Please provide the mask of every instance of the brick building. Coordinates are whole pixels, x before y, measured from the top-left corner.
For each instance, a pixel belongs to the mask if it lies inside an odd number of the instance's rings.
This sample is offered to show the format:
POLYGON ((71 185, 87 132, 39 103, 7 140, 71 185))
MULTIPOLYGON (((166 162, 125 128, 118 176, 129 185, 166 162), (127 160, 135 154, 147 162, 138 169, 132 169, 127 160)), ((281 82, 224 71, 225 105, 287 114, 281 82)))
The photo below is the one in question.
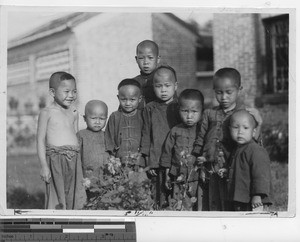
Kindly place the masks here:
POLYGON ((176 69, 179 82, 179 91, 196 83, 196 51, 199 35, 192 27, 174 15, 167 13, 74 13, 50 22, 17 39, 10 41, 8 48, 8 115, 21 114, 37 114, 39 109, 49 102, 50 98, 48 94, 48 77, 55 71, 62 70, 70 72, 77 78, 78 98, 78 106, 81 114, 86 102, 91 99, 102 99, 108 104, 110 112, 116 110, 118 105, 117 96, 117 85, 122 79, 139 75, 139 70, 134 58, 137 43, 145 39, 151 39, 158 43, 163 63, 167 63, 176 69))
POLYGON ((227 66, 236 68, 241 72, 243 89, 243 100, 250 105, 262 106, 266 104, 280 104, 287 112, 288 94, 288 63, 289 41, 289 14, 280 15, 254 14, 214 14, 213 29, 214 68, 214 70, 227 66))

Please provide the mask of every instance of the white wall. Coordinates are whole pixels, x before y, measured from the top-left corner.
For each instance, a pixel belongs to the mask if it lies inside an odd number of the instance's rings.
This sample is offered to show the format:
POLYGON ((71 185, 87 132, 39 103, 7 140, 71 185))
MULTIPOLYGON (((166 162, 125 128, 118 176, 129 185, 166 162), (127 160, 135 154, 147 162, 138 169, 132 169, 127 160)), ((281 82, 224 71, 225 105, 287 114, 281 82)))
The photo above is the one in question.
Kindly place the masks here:
MULTIPOLYGON (((110 113, 117 110, 119 104, 116 96, 118 83, 123 79, 133 77, 139 74, 139 70, 135 61, 136 45, 143 40, 152 38, 151 13, 102 13, 81 24, 74 29, 76 40, 74 51, 74 73, 77 77, 78 89, 78 103, 79 111, 83 114, 85 104, 92 99, 100 99, 107 103, 110 113)), ((81 118, 80 128, 86 127, 81 118)))

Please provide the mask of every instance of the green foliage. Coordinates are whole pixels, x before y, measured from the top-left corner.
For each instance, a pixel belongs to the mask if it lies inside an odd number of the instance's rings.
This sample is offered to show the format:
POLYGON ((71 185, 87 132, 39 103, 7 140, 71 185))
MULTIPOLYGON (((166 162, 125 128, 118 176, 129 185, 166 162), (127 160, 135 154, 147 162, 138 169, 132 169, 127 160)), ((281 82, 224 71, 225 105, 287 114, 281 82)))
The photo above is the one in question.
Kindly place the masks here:
POLYGON ((288 205, 288 164, 280 163, 276 162, 272 162, 271 165, 271 178, 273 194, 273 204, 271 208, 274 211, 287 211, 288 205))
MULTIPOLYGON (((35 155, 29 155, 7 156, 7 208, 24 209, 42 209, 44 206, 44 193, 45 185, 41 181, 39 175, 40 167, 36 153, 35 155)), ((271 169, 273 192, 273 204, 271 208, 272 211, 287 211, 288 201, 288 164, 275 162, 271 162, 271 169)), ((152 209, 153 201, 149 195, 149 188, 150 183, 145 181, 143 186, 145 187, 140 193, 133 189, 128 193, 128 197, 125 193, 128 186, 129 188, 129 182, 123 186, 119 186, 119 192, 116 188, 111 190, 113 191, 117 190, 118 194, 124 194, 123 196, 126 197, 125 201, 130 201, 135 200, 140 201, 141 199, 134 196, 134 198, 130 197, 134 192, 137 196, 145 194, 142 191, 148 192, 146 196, 149 200, 149 204, 145 201, 143 202, 147 205, 141 206, 143 211, 152 209)), ((86 209, 102 209, 105 204, 101 202, 101 196, 98 192, 99 197, 95 197, 88 202, 86 209)), ((126 210, 121 203, 109 205, 109 202, 105 209, 119 209, 126 210)), ((177 202, 173 199, 170 205, 171 209, 165 209, 168 210, 176 210, 174 202, 177 202)), ((133 176, 137 179, 141 176, 139 171, 134 171, 133 176)), ((136 205, 132 206, 130 205, 128 210, 135 210, 136 205)), ((146 179, 145 175, 141 175, 142 180, 146 179)), ((137 184, 133 184, 133 187, 140 187, 137 184)), ((179 205, 177 210, 180 210, 179 205)), ((107 189, 108 185, 104 188, 107 189)))
POLYGON ((279 123, 269 125, 264 127, 262 132, 263 134, 263 138, 264 146, 267 150, 270 156, 270 159, 282 162, 287 162, 288 160, 288 125, 280 122, 277 122, 279 123))
POLYGON ((105 163, 103 168, 98 177, 86 178, 84 183, 90 194, 93 194, 87 203, 84 209, 111 210, 109 209, 122 210, 152 210, 154 204, 151 198, 150 181, 147 177, 145 171, 139 168, 138 167, 138 156, 134 154, 127 158, 125 163, 121 162, 119 158, 111 158, 105 163))
POLYGON ((7 208, 22 209, 44 209, 45 199, 45 195, 42 191, 32 194, 28 193, 26 189, 21 187, 17 187, 17 188, 10 189, 7 193, 7 208))
POLYGON ((267 150, 269 154, 272 161, 287 162, 288 160, 288 141, 289 137, 288 128, 288 111, 286 106, 269 106, 267 105, 263 108, 259 110, 263 118, 262 134, 264 146, 267 150))
POLYGON ((36 149, 35 145, 36 137, 36 116, 18 116, 10 119, 7 125, 7 147, 8 153, 13 154, 14 154, 14 152, 18 153, 24 151, 24 150, 34 152, 36 149))
POLYGON ((25 128, 20 129, 18 133, 14 136, 15 145, 19 147, 30 147, 35 140, 36 137, 34 133, 28 126, 23 127, 25 128))
POLYGON ((197 201, 196 195, 196 191, 198 184, 197 179, 198 181, 198 167, 194 167, 195 161, 195 157, 190 154, 187 150, 183 150, 180 154, 181 155, 180 166, 180 173, 178 177, 172 182, 173 186, 172 187, 172 197, 168 197, 168 206, 162 208, 166 210, 177 211, 191 211, 195 205, 197 201))

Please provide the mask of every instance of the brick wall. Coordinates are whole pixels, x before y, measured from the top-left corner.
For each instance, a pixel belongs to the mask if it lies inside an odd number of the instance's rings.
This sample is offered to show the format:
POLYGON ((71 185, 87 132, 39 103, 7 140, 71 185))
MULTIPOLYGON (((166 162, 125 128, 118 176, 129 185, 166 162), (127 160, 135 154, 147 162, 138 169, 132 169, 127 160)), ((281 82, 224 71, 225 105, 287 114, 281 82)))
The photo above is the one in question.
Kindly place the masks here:
POLYGON ((176 70, 179 84, 178 91, 179 92, 186 88, 190 88, 194 86, 196 81, 196 35, 190 32, 189 30, 172 19, 168 15, 156 13, 158 14, 152 14, 152 19, 153 39, 159 46, 160 50, 160 54, 162 58, 161 63, 166 63, 171 66, 176 70))
POLYGON ((243 91, 241 95, 247 104, 253 106, 255 101, 255 97, 260 93, 260 84, 263 78, 262 59, 261 50, 260 52, 262 38, 260 36, 261 23, 257 14, 214 14, 213 29, 214 64, 216 70, 223 67, 233 67, 240 71, 242 78, 243 91))

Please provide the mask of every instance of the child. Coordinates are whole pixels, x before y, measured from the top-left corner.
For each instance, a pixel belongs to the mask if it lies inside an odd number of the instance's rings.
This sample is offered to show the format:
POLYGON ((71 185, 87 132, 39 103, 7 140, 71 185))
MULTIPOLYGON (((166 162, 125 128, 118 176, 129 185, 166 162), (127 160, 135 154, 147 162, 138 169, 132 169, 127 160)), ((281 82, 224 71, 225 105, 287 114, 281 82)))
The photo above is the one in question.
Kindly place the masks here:
POLYGON ((136 52, 136 56, 135 58, 138 65, 140 69, 141 74, 135 77, 134 79, 138 81, 140 83, 144 99, 140 104, 139 108, 143 108, 145 104, 155 100, 156 98, 153 88, 153 76, 156 69, 160 61, 159 50, 158 46, 154 41, 148 40, 144 40, 137 45, 136 52))
MULTIPOLYGON (((171 183, 174 183, 172 197, 178 201, 184 197, 186 198, 185 204, 187 202, 190 210, 198 210, 196 200, 198 184, 198 178, 197 173, 194 168, 195 158, 191 153, 195 139, 199 129, 199 124, 202 114, 204 102, 204 97, 200 91, 192 89, 186 89, 179 95, 179 111, 182 122, 171 129, 166 139, 160 161, 160 165, 166 169, 166 180, 165 185, 167 189, 172 189, 171 183), (187 187, 181 186, 183 181, 187 187), (181 189, 185 192, 182 194, 181 189), (195 201, 192 201, 193 197, 195 201)), ((180 205, 176 209, 181 209, 180 203, 176 205, 180 205)), ((201 203, 199 203, 200 207, 201 203)))
POLYGON ((267 205, 271 204, 270 201, 271 180, 270 161, 267 151, 253 140, 256 132, 256 122, 253 116, 245 110, 237 110, 232 115, 230 119, 230 133, 232 138, 236 144, 236 148, 231 157, 230 161, 228 189, 228 198, 233 202, 232 206, 234 211, 244 211, 263 210, 263 205, 267 205))
MULTIPOLYGON (((86 104, 85 108, 85 112, 84 119, 87 125, 87 128, 78 132, 77 135, 79 142, 83 171, 83 177, 91 180, 94 178, 98 178, 101 173, 101 169, 104 165, 104 161, 108 159, 108 155, 105 151, 104 131, 101 130, 105 127, 108 113, 107 105, 103 102, 99 100, 91 100, 86 104)), ((87 188, 86 192, 89 200, 93 195, 87 188)))
POLYGON ((118 97, 120 105, 119 110, 112 113, 109 118, 105 133, 106 150, 109 152, 110 156, 120 158, 123 164, 127 163, 132 158, 137 159, 141 162, 137 165, 142 167, 145 165, 139 154, 143 123, 141 110, 138 109, 138 106, 142 99, 141 95, 140 84, 136 80, 132 79, 125 79, 120 82, 118 86, 118 97))
POLYGON ((50 106, 43 109, 39 115, 37 135, 37 145, 38 155, 41 166, 41 178, 46 184, 46 209, 81 209, 86 201, 86 196, 83 185, 82 167, 79 152, 78 141, 76 135, 78 128, 78 112, 73 108, 73 104, 76 100, 77 94, 75 78, 71 75, 65 72, 57 72, 52 74, 49 81, 50 95, 54 98, 54 102, 50 106))
MULTIPOLYGON (((224 176, 224 168, 230 154, 233 149, 234 145, 229 132, 229 118, 234 111, 240 109, 246 109, 245 105, 238 103, 237 100, 239 96, 240 90, 242 90, 240 73, 236 69, 230 68, 221 68, 214 75, 213 82, 213 86, 219 106, 204 111, 200 131, 194 145, 193 155, 198 156, 203 156, 197 159, 201 162, 206 161, 205 167, 208 172, 208 190, 204 188, 203 195, 206 201, 208 197, 208 207, 203 210, 218 211, 222 211, 227 210, 225 201, 226 193, 226 179, 224 176)), ((249 109, 255 116, 258 123, 256 138, 258 138, 262 121, 258 112, 254 109, 249 109)))
POLYGON ((163 174, 159 172, 159 162, 162 151, 162 147, 165 140, 170 129, 180 122, 180 116, 179 118, 177 99, 173 97, 176 95, 177 83, 176 72, 172 67, 166 66, 159 66, 156 71, 153 78, 154 91, 156 96, 156 100, 147 104, 143 112, 144 125, 143 127, 141 145, 141 152, 146 159, 147 165, 150 169, 148 174, 152 184, 152 194, 153 198, 156 203, 156 207, 161 205, 164 199, 163 195, 164 185, 161 188, 163 174))

